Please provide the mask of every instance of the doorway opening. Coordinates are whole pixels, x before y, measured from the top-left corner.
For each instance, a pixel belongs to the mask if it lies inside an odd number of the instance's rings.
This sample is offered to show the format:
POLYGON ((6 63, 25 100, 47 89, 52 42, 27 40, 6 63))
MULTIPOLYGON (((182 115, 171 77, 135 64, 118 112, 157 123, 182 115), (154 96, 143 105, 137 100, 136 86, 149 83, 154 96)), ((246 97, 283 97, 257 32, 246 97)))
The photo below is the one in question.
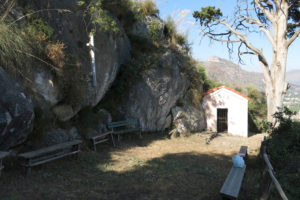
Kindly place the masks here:
POLYGON ((217 132, 227 132, 228 130, 228 109, 223 109, 223 108, 221 109, 217 109, 217 132))

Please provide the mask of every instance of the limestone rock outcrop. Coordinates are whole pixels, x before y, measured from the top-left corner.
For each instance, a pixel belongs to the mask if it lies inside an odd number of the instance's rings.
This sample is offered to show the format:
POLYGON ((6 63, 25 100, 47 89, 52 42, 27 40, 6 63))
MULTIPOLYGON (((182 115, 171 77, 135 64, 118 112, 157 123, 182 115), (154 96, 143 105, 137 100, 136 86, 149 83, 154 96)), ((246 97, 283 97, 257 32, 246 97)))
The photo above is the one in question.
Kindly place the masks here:
POLYGON ((34 112, 33 105, 31 99, 26 95, 18 84, 10 78, 8 74, 0 67, 0 114, 0 150, 6 150, 21 144, 26 140, 29 134, 33 130, 34 112))
POLYGON ((59 120, 63 121, 67 121, 79 112, 84 107, 97 105, 110 87, 116 76, 119 69, 120 65, 130 59, 130 42, 123 28, 116 18, 118 33, 114 34, 110 32, 102 32, 100 26, 94 36, 95 44, 96 73, 97 83, 96 87, 92 87, 90 74, 91 70, 90 58, 89 53, 89 49, 86 45, 89 41, 89 34, 85 23, 82 9, 79 8, 77 1, 63 1, 59 0, 47 1, 41 1, 35 0, 33 4, 37 10, 50 9, 64 9, 71 12, 58 12, 56 11, 42 12, 41 16, 53 29, 59 40, 65 44, 67 54, 72 56, 72 59, 67 62, 62 68, 60 74, 63 77, 54 78, 51 74, 51 69, 37 67, 34 73, 34 80, 33 85, 27 88, 32 89, 34 100, 38 102, 43 98, 53 109, 52 110, 59 120))
POLYGON ((170 125, 170 118, 169 114, 171 109, 179 98, 182 98, 189 84, 188 78, 181 71, 181 64, 173 51, 167 51, 157 63, 157 66, 143 72, 142 77, 131 89, 128 95, 126 102, 122 107, 122 110, 125 116, 138 119, 140 122, 141 127, 143 131, 162 131, 170 125))
POLYGON ((182 107, 177 106, 173 108, 172 107, 173 125, 174 129, 168 133, 173 137, 182 136, 186 136, 190 134, 190 133, 203 131, 206 127, 205 115, 202 106, 200 105, 196 108, 195 106, 188 104, 187 104, 182 107))
POLYGON ((156 38, 161 40, 164 39, 164 28, 165 24, 164 23, 160 18, 153 16, 146 16, 146 17, 140 20, 139 20, 133 24, 131 34, 151 40, 151 36, 152 38, 153 34, 156 34, 158 38, 156 38))

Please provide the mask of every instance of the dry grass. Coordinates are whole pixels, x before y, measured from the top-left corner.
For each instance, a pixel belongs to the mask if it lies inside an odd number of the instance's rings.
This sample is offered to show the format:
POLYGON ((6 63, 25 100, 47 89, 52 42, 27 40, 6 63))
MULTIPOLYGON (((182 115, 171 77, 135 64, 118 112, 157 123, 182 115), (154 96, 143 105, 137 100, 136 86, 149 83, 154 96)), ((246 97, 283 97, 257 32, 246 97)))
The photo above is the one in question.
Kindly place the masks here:
POLYGON ((139 15, 141 15, 143 17, 149 15, 149 16, 153 15, 157 15, 159 12, 158 7, 157 9, 156 3, 152 0, 143 0, 136 2, 136 7, 137 5, 139 15))
POLYGON ((46 54, 48 58, 52 61, 52 63, 60 68, 62 68, 65 64, 65 56, 64 49, 66 48, 64 43, 62 42, 59 42, 52 44, 53 43, 47 44, 46 49, 46 54))
POLYGON ((144 135, 144 139, 125 139, 118 148, 113 148, 108 145, 99 145, 98 152, 83 151, 78 161, 68 158, 59 160, 34 168, 30 177, 25 178, 20 171, 20 167, 6 162, 6 168, 1 176, 0 191, 1 199, 107 199, 111 200, 118 199, 144 199, 148 200, 157 199, 206 199, 211 200, 220 198, 219 191, 232 165, 231 158, 239 149, 240 145, 248 145, 250 157, 247 161, 247 171, 244 180, 240 199, 256 199, 258 192, 260 175, 256 157, 263 135, 256 135, 247 139, 238 137, 222 136, 215 138, 209 146, 205 144, 205 137, 197 134, 187 138, 168 139, 161 135, 153 134, 144 135))

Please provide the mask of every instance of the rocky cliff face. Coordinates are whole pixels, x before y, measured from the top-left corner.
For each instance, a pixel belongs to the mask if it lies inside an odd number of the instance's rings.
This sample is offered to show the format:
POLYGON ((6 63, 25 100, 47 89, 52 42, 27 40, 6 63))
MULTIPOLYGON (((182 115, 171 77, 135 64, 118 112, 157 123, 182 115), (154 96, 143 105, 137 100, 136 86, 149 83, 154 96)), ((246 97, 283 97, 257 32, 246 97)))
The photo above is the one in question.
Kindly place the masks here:
POLYGON ((181 73, 182 63, 180 63, 176 56, 176 52, 168 51, 161 57, 156 66, 143 72, 142 77, 134 87, 129 91, 128 98, 122 107, 122 110, 125 116, 139 119, 143 131, 161 131, 167 128, 171 125, 171 117, 170 112, 171 108, 175 106, 176 102, 179 98, 182 98, 188 87, 189 83, 187 76, 181 73))
MULTIPOLYGON (((0 92, 5 95, 0 97, 0 145, 0 149, 8 149, 24 142, 28 135, 32 131, 34 114, 33 107, 37 107, 43 113, 43 119, 49 119, 45 115, 53 116, 60 121, 67 122, 74 126, 69 120, 86 107, 93 108, 101 101, 116 79, 120 66, 131 59, 131 44, 121 23, 110 13, 117 23, 118 33, 103 32, 98 29, 95 34, 95 50, 97 86, 92 88, 90 74, 91 70, 90 63, 89 48, 85 45, 89 41, 87 28, 84 19, 83 11, 78 6, 77 1, 71 0, 62 1, 58 0, 46 1, 34 0, 29 2, 33 9, 49 11, 41 12, 39 16, 51 26, 54 30, 57 40, 64 43, 66 56, 65 64, 57 72, 42 62, 34 61, 29 77, 19 77, 19 81, 25 89, 27 95, 11 80, 7 76, 4 71, 0 71, 0 92), (57 9, 67 9, 69 12, 57 12, 57 9)), ((185 70, 186 64, 183 58, 186 54, 179 45, 170 49, 168 38, 164 34, 165 25, 157 16, 146 16, 145 18, 134 23, 131 30, 126 29, 130 37, 143 38, 156 47, 159 52, 155 52, 155 63, 148 67, 141 67, 135 75, 139 79, 122 94, 117 94, 113 98, 125 97, 120 105, 112 105, 119 108, 122 118, 135 118, 139 120, 143 131, 162 131, 171 126, 173 118, 171 110, 175 107, 178 99, 183 98, 189 86, 189 78, 185 70), (155 43, 152 44, 153 30, 157 31, 155 43)), ((53 131, 45 130, 44 138, 47 145, 75 138, 67 130, 61 130, 59 126, 53 126, 53 131)), ((186 127, 192 131, 196 131, 201 129, 204 116, 198 113, 195 118, 200 117, 200 121, 195 119, 186 127), (196 123, 200 122, 200 128, 196 123)), ((106 119, 101 119, 102 123, 95 126, 98 132, 104 131, 104 121, 113 121, 108 110, 106 119)), ((19 6, 14 12, 14 16, 23 16, 24 10, 19 6)), ((177 108, 188 114, 193 113, 190 107, 177 108)), ((141 55, 148 57, 147 53, 154 53, 146 49, 141 55)), ((191 119, 187 118, 185 122, 191 119)))
POLYGON ((115 35, 108 32, 97 31, 95 35, 95 49, 97 86, 92 88, 90 74, 91 70, 90 63, 89 49, 86 45, 89 41, 87 29, 84 19, 83 12, 79 8, 76 1, 62 1, 56 0, 48 2, 42 1, 34 1, 34 5, 38 10, 47 9, 66 9, 72 12, 43 12, 42 17, 55 31, 59 40, 63 42, 67 47, 66 51, 71 57, 68 63, 62 69, 63 80, 55 79, 50 69, 37 67, 34 73, 34 84, 28 87, 36 94, 32 97, 39 101, 41 96, 53 109, 52 110, 61 121, 65 121, 71 118, 84 107, 89 106, 95 106, 103 97, 116 77, 120 65, 130 59, 130 43, 121 25, 117 25, 119 32, 115 35))
POLYGON ((34 113, 33 109, 33 105, 31 99, 25 94, 17 83, 11 79, 7 73, 0 67, 0 114, 0 150, 6 150, 13 147, 23 143, 33 128, 34 113))

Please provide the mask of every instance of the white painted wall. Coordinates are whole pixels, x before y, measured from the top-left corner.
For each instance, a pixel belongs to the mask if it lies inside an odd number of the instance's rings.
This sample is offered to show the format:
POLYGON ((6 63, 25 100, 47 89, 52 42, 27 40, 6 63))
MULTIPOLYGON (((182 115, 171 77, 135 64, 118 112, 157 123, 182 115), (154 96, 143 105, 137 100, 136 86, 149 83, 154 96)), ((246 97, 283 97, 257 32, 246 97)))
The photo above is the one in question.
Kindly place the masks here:
POLYGON ((218 90, 204 96, 203 101, 203 107, 206 113, 207 127, 208 130, 216 131, 217 127, 217 108, 228 108, 228 133, 239 136, 248 137, 248 99, 247 99, 236 93, 225 88, 222 88, 218 90))

